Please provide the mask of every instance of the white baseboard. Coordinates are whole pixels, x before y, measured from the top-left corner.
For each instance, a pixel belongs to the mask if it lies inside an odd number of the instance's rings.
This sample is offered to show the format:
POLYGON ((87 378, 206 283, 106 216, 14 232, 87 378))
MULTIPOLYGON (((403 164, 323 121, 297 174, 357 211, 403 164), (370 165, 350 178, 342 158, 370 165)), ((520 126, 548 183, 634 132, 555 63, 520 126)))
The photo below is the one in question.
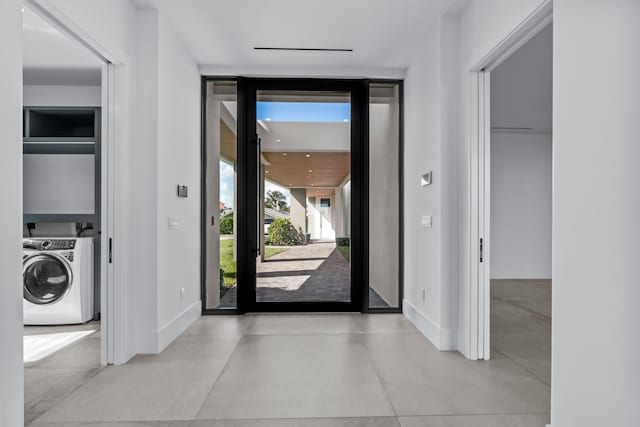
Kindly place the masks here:
POLYGON ((403 299, 403 312, 405 316, 436 348, 443 351, 456 350, 457 348, 456 336, 455 332, 449 329, 443 329, 431 319, 407 300, 403 299))
POLYGON ((535 269, 529 269, 525 270, 519 269, 503 269, 491 269, 491 279, 506 280, 510 279, 543 280, 547 280, 544 278, 551 278, 551 272, 546 268, 539 268, 535 269))
POLYGON ((156 331, 143 331, 136 333, 136 349, 138 354, 158 354, 163 350, 201 316, 201 302, 199 299, 186 309, 156 331))

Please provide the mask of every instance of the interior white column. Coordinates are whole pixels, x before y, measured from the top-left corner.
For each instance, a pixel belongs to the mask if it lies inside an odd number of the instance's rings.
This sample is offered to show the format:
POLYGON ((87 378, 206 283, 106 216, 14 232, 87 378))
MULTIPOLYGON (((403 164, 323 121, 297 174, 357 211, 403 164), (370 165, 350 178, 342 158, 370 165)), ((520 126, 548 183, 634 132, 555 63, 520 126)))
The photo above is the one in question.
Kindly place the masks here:
POLYGON ((0 240, 0 340, 2 346, 0 353, 0 426, 15 427, 24 426, 24 385, 23 372, 21 259, 22 235, 22 32, 21 0, 3 0, 0 4, 0 67, 2 71, 0 82, 0 144, 2 151, 0 158, 0 170, 4 185, 0 207, 0 223, 3 229, 0 240))
POLYGON ((640 189, 638 184, 640 152, 640 54, 640 2, 625 0, 554 0, 554 133, 553 258, 552 368, 552 427, 637 426, 639 421, 640 384, 640 189))

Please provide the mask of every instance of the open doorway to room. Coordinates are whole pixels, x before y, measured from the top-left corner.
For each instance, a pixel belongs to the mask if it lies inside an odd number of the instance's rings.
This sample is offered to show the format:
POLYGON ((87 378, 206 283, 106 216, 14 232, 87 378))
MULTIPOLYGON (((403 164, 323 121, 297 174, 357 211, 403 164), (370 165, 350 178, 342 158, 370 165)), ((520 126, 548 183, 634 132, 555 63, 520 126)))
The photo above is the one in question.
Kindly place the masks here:
POLYGON ((393 81, 286 79, 227 79, 203 78, 204 125, 203 130, 203 253, 203 310, 212 313, 259 311, 399 311, 401 299, 401 169, 401 83, 393 81))
POLYGON ((490 153, 490 201, 490 231, 487 242, 490 247, 490 327, 491 351, 510 358, 549 386, 551 377, 551 298, 552 176, 552 97, 553 26, 549 24, 490 72, 490 153))
POLYGON ((103 201, 102 184, 102 73, 105 63, 79 42, 55 26, 37 10, 25 4, 23 8, 23 223, 23 284, 25 395, 25 424, 31 423, 89 378, 99 373, 102 368, 101 313, 103 305, 101 301, 104 253, 101 242, 103 201))

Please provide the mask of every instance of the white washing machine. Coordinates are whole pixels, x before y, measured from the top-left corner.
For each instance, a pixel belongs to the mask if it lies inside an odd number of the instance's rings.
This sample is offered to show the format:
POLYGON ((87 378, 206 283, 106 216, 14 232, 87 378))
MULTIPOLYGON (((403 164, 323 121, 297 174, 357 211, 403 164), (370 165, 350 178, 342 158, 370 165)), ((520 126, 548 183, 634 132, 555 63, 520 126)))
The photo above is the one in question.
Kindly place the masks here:
POLYGON ((23 240, 23 308, 25 325, 83 324, 93 318, 93 238, 30 238, 23 240))

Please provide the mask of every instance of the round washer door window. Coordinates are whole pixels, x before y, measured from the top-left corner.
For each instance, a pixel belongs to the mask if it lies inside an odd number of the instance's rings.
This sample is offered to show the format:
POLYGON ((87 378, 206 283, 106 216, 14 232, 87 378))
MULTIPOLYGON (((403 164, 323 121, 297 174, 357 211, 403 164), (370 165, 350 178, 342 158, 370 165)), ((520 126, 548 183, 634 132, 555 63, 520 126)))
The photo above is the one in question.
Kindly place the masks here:
POLYGON ((72 280, 72 274, 65 260, 55 255, 47 254, 40 254, 28 258, 24 261, 23 268, 23 282, 24 298, 31 303, 40 305, 51 304, 56 302, 66 295, 71 286, 72 280))

